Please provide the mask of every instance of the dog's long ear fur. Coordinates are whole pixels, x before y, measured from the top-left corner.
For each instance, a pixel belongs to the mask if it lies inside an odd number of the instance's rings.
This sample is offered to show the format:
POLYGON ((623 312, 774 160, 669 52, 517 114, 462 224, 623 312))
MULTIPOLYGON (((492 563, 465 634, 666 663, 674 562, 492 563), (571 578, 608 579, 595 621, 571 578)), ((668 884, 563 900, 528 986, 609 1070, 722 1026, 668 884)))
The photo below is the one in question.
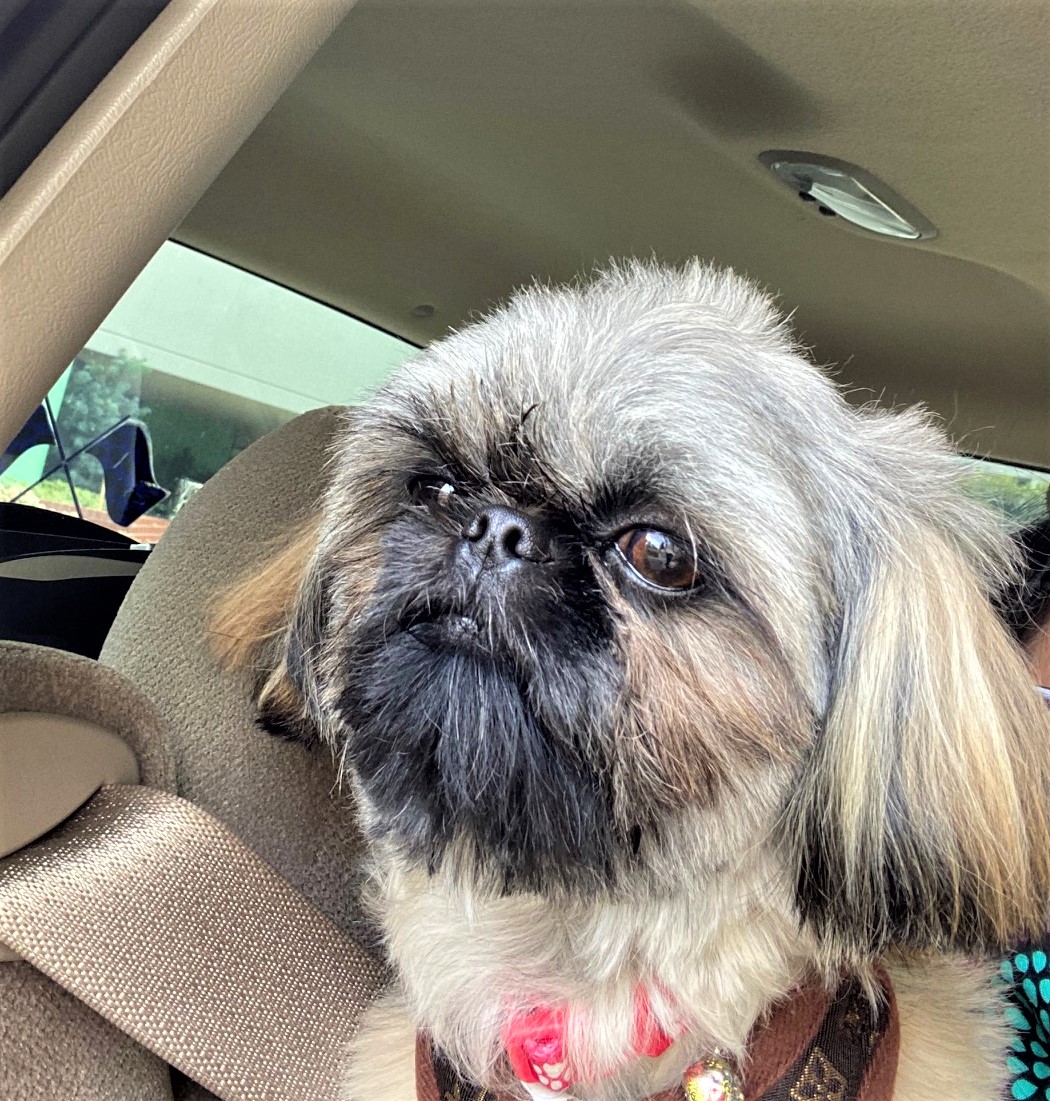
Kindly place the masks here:
POLYGON ((221 598, 209 625, 210 640, 222 668, 250 670, 254 675, 254 693, 260 721, 271 732, 294 740, 314 741, 319 733, 311 705, 309 654, 320 635, 323 598, 323 586, 314 562, 319 522, 314 518, 263 567, 246 576, 221 598))
POLYGON ((1023 657, 994 612, 988 591, 1008 557, 991 519, 934 478, 923 498, 905 496, 895 516, 884 514, 857 538, 861 545, 844 591, 830 706, 791 819, 798 830, 799 898, 803 913, 834 952, 865 956, 893 945, 990 951, 1044 925, 1050 893, 1050 719, 1032 684, 1023 657))

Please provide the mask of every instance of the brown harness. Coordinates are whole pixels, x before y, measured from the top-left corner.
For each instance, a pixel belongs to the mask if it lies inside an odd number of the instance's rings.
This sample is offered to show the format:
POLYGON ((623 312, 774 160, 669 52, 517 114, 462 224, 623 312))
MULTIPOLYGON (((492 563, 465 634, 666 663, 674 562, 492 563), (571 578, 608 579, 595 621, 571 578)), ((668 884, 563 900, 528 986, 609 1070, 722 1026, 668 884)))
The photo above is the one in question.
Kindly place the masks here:
MULTIPOLYGON (((899 1022, 893 988, 885 972, 877 973, 883 996, 874 1010, 859 981, 847 977, 831 996, 816 983, 776 1006, 768 1018, 753 1031, 748 1044, 748 1065, 743 1081, 745 1101, 891 1101, 899 1052, 899 1022)), ((417 1101, 521 1101, 517 1093, 492 1092, 464 1080, 424 1035, 418 1037, 416 1053, 417 1101)), ((685 1091, 679 1086, 648 1101, 683 1101, 685 1091)))

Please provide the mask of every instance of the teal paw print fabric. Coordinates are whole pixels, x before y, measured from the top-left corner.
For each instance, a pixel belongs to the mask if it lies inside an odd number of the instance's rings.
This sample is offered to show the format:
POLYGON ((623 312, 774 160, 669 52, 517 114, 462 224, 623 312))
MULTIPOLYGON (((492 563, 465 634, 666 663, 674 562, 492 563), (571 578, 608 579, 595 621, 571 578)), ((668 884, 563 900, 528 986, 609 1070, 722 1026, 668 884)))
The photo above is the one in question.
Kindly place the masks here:
POLYGON ((1007 1019, 1015 1033, 1007 1061, 1013 1079, 1009 1096, 1014 1101, 1050 1101, 1050 964, 1046 950, 1038 948, 1016 953, 1001 965, 1002 976, 1010 986, 1007 1019))

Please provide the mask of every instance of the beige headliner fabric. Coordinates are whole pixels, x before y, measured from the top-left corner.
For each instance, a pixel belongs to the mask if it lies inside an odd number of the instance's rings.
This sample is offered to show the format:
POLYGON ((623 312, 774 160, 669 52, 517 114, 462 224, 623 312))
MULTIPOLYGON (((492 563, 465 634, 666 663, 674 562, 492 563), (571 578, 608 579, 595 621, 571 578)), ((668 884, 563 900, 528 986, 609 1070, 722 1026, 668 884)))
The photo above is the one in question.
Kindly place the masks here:
POLYGON ((353 4, 347 0, 173 0, 0 202, 0 443, 10 439, 57 376, 81 348, 130 283, 282 91, 353 4))
POLYGON ((0 862, 0 937, 40 969, 148 1047, 227 1101, 338 1101, 346 1052, 360 1013, 383 986, 382 971, 214 819, 185 801, 147 787, 107 786, 52 835, 0 862))
POLYGON ((564 279, 612 256, 654 254, 672 262, 695 254, 742 269, 780 293, 819 361, 834 362, 859 399, 924 400, 947 418, 964 447, 1050 466, 1050 6, 1045 0, 607 0, 458 0, 362 0, 229 164, 177 231, 179 239, 312 294, 423 343, 534 277, 564 279), (938 225, 940 237, 917 245, 877 238, 820 216, 776 182, 756 157, 766 149, 802 149, 851 160, 876 174, 938 225), (430 319, 412 314, 420 303, 435 306, 430 319))
POLYGON ((255 726, 248 677, 220 675, 204 638, 206 619, 217 593, 270 552, 269 542, 310 515, 320 490, 327 447, 337 424, 334 410, 319 410, 300 417, 254 444, 215 476, 184 507, 133 583, 104 647, 101 660, 125 675, 155 706, 167 726, 175 766, 176 792, 217 816, 337 924, 367 940, 368 932, 360 917, 355 880, 361 845, 349 799, 334 788, 335 772, 329 755, 273 738, 255 726))

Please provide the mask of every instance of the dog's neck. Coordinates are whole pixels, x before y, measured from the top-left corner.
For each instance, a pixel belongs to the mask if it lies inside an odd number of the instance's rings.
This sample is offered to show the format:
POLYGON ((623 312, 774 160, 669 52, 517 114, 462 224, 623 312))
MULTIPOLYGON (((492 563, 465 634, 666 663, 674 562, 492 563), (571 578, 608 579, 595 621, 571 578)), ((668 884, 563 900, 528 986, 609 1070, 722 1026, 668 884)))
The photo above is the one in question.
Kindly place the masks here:
MULTIPOLYGON (((749 1042, 748 1063, 744 1069, 719 1056, 710 1056, 688 1067, 678 1087, 646 1101, 742 1101, 745 1094, 752 1101, 779 1101, 786 1097, 821 1097, 870 1101, 889 1101, 893 1097, 899 1059, 900 1021, 893 984, 886 969, 876 965, 871 972, 871 982, 847 974, 832 993, 818 980, 781 1002, 758 1024, 749 1042)), ((417 1091, 419 1098, 462 1097, 464 1101, 504 1101, 522 1096, 520 1090, 494 1094, 463 1079, 427 1036, 416 1036, 417 1091)), ((538 1101, 569 1101, 576 1087, 562 1075, 567 1063, 552 1067, 545 1061, 550 1052, 538 1052, 540 1075, 534 1074, 535 1064, 518 1076, 525 1092, 538 1101)), ((538 1046, 550 1047, 549 1038, 538 1046)))
POLYGON ((648 1097, 679 1082, 684 1067, 717 1049, 744 1060, 749 1032, 768 1007, 815 973, 818 957, 815 944, 800 930, 789 885, 781 882, 774 860, 752 855, 745 866, 714 871, 679 894, 626 901, 574 898, 551 901, 538 896, 480 893, 391 860, 378 863, 379 908, 389 950, 416 1022, 451 1059, 478 1082, 490 1081, 503 1053, 502 1036, 508 1016, 538 1004, 570 1007, 567 1045, 585 1063, 611 1071, 575 1093, 587 1099, 648 1097), (681 1036, 661 1058, 630 1058, 635 999, 640 987, 661 992, 654 1006, 668 1029, 686 1026, 681 1036))

